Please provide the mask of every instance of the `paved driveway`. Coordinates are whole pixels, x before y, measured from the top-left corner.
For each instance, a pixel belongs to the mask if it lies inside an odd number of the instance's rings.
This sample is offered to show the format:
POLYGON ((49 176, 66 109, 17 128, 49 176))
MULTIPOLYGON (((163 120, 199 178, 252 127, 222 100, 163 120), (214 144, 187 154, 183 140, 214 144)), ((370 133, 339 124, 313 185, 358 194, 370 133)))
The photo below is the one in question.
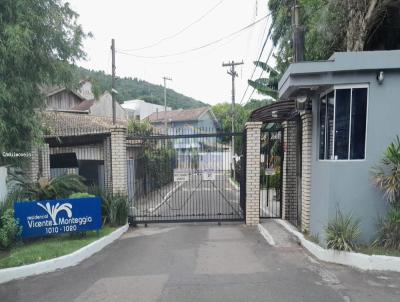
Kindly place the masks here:
POLYGON ((162 301, 181 302, 204 301, 274 301, 307 302, 360 301, 364 302, 373 301, 399 301, 400 293, 400 274, 374 273, 361 272, 340 266, 322 264, 312 259, 295 243, 283 244, 276 247, 270 247, 256 229, 237 224, 218 226, 214 224, 182 225, 152 225, 148 228, 133 229, 112 245, 75 267, 48 274, 0 285, 0 302, 14 301, 55 301, 60 302, 69 301, 141 301, 145 302, 162 301))
POLYGON ((200 220, 211 219, 215 220, 219 219, 238 220, 243 219, 243 213, 240 204, 240 192, 238 187, 230 180, 229 176, 223 171, 215 175, 215 180, 203 180, 202 173, 194 173, 188 176, 188 181, 182 182, 174 182, 141 198, 133 204, 137 220, 154 220, 158 221, 167 220, 200 220))

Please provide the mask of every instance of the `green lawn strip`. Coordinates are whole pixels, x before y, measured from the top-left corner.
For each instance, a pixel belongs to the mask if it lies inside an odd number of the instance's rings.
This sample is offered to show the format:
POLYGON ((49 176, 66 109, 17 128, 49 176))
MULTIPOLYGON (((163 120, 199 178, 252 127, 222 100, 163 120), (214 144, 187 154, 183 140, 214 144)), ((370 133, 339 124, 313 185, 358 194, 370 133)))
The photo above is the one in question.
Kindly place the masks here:
POLYGON ((230 175, 230 180, 235 184, 238 186, 240 186, 240 184, 236 179, 231 176, 230 175))
POLYGON ((365 254, 370 255, 376 255, 393 256, 400 257, 400 250, 388 249, 387 249, 380 247, 360 246, 356 251, 356 252, 365 254))
POLYGON ((0 258, 0 268, 6 268, 19 266, 38 262, 58 257, 69 254, 95 241, 100 238, 109 234, 118 228, 105 226, 99 231, 99 235, 94 231, 87 232, 85 236, 82 237, 77 235, 71 236, 68 234, 62 235, 58 237, 45 238, 21 244, 11 249, 9 253, 3 254, 3 258, 0 258))

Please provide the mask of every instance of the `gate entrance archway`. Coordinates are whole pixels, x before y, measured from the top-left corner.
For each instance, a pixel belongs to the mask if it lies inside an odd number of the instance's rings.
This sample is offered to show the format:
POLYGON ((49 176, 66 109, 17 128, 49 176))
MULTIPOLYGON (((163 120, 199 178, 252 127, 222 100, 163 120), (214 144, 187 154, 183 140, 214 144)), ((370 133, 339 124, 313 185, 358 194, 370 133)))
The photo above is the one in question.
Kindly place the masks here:
POLYGON ((131 223, 170 222, 231 221, 239 221, 244 220, 245 208, 245 196, 242 191, 245 186, 245 172, 243 168, 246 159, 243 151, 245 147, 245 135, 241 133, 199 133, 197 134, 157 135, 137 137, 128 137, 127 139, 141 145, 144 151, 136 158, 128 160, 128 189, 130 200, 130 210, 129 218, 131 223), (231 152, 230 139, 235 136, 235 152, 231 152))

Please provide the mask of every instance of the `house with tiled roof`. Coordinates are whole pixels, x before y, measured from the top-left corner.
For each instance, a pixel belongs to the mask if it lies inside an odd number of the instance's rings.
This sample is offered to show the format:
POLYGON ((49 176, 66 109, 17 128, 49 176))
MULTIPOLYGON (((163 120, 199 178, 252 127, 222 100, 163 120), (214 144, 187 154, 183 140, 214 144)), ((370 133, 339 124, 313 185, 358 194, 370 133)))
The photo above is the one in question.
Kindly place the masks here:
MULTIPOLYGON (((55 111, 86 114, 94 116, 107 117, 112 117, 112 96, 110 92, 106 91, 100 96, 97 99, 92 92, 92 83, 88 78, 79 82, 79 88, 75 90, 70 88, 57 86, 55 87, 47 87, 42 90, 46 98, 46 111, 55 111)), ((116 103, 116 114, 117 120, 127 120, 127 115, 125 111, 117 101, 116 103)))
POLYGON ((219 123, 212 110, 210 107, 200 107, 202 108, 186 109, 179 109, 177 110, 156 112, 152 114, 147 118, 152 125, 157 128, 163 128, 167 127, 169 134, 184 133, 190 133, 209 132, 214 133, 218 131, 219 127, 219 123))
MULTIPOLYGON (((92 91, 92 84, 90 80, 82 80, 77 89, 57 86, 51 87, 43 87, 42 92, 46 99, 46 108, 40 113, 44 132, 45 145, 39 151, 41 162, 48 163, 48 177, 53 177, 65 174, 78 174, 84 177, 87 185, 94 185, 104 189, 110 181, 110 147, 111 131, 113 127, 127 127, 128 121, 125 110, 116 101, 116 124, 113 126, 112 113, 112 96, 107 90, 100 97, 96 98, 92 91)), ((127 154, 132 157, 135 153, 135 146, 127 146, 127 154)), ((32 179, 36 180, 38 173, 34 172, 32 179)))

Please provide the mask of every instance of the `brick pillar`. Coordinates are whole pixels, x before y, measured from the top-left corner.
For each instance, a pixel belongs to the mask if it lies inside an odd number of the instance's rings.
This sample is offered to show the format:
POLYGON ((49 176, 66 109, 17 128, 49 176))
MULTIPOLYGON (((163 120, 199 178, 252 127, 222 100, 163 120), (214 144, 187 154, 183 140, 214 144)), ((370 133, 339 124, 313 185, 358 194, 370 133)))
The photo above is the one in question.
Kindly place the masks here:
POLYGON ((104 189, 109 192, 112 192, 112 172, 111 145, 111 137, 107 137, 104 141, 103 146, 104 144, 104 189))
POLYGON ((111 129, 111 157, 112 191, 113 194, 120 194, 127 195, 127 167, 126 144, 126 138, 127 128, 116 126, 111 129))
POLYGON ((297 174, 296 176, 297 168, 297 125, 296 121, 289 120, 291 121, 282 122, 284 138, 283 136, 284 148, 283 175, 282 190, 282 210, 283 208, 282 218, 290 221, 297 224, 297 214, 298 216, 297 208, 298 204, 297 183, 297 174))
POLYGON ((259 223, 260 209, 260 190, 259 186, 260 178, 260 135, 262 123, 260 122, 248 122, 245 126, 247 132, 246 151, 246 225, 256 225, 259 223))
POLYGON ((44 179, 50 180, 51 176, 50 171, 50 151, 49 144, 45 144, 39 147, 39 159, 40 167, 39 165, 40 177, 42 178, 46 178, 44 179))
POLYGON ((310 225, 310 214, 311 192, 311 164, 312 142, 312 113, 306 112, 301 114, 302 124, 302 207, 301 230, 307 232, 309 231, 310 225))
POLYGON ((26 175, 30 182, 34 183, 38 181, 39 177, 39 151, 37 146, 33 146, 31 150, 31 155, 30 161, 27 167, 26 174, 26 175))

